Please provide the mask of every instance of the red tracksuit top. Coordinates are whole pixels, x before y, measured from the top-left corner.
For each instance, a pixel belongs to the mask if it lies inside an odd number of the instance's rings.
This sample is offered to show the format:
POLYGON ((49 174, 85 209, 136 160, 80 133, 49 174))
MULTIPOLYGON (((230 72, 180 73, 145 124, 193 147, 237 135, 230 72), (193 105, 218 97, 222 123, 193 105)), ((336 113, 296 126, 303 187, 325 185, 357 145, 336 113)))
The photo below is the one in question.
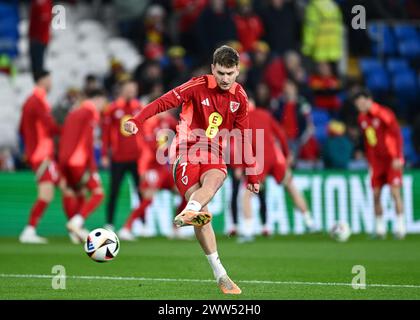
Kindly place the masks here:
POLYGON ((23 106, 19 130, 23 139, 25 147, 25 155, 29 163, 33 168, 40 164, 43 160, 48 159, 52 160, 54 157, 54 147, 53 136, 60 133, 60 128, 53 118, 50 111, 51 109, 46 97, 46 90, 36 86, 32 94, 26 101, 23 106))
POLYGON ((130 119, 141 110, 141 105, 138 100, 133 99, 128 102, 121 98, 119 98, 110 105, 103 114, 102 125, 102 156, 108 155, 110 151, 112 160, 116 162, 128 162, 137 161, 140 156, 141 149, 135 136, 129 136, 122 130, 123 124, 126 120, 130 119))
POLYGON ((403 140, 398 122, 393 112, 389 108, 382 106, 374 102, 371 108, 366 114, 359 114, 358 121, 363 133, 367 158, 369 163, 373 166, 379 163, 397 158, 404 160, 403 153, 403 140))
POLYGON ((89 168, 93 171, 96 169, 96 163, 94 157, 94 129, 99 120, 99 114, 94 104, 90 100, 85 100, 80 106, 72 111, 68 114, 63 126, 59 147, 59 162, 60 166, 65 166, 89 168))

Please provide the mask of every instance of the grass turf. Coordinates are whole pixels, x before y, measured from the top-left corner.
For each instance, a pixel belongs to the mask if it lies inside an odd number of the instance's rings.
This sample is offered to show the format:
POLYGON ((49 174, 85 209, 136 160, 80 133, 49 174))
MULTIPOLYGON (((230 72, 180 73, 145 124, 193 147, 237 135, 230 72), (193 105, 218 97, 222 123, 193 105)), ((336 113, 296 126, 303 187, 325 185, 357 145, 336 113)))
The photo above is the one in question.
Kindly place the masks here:
POLYGON ((243 294, 239 296, 223 296, 213 281, 170 281, 164 279, 212 279, 212 272, 196 241, 170 240, 163 238, 140 239, 134 243, 123 242, 118 256, 114 261, 102 264, 91 261, 84 252, 82 246, 72 245, 67 238, 51 238, 48 245, 24 245, 11 238, 0 238, 0 299, 211 299, 420 299, 420 235, 410 235, 404 241, 370 239, 365 235, 352 236, 348 243, 336 243, 325 235, 315 234, 299 236, 277 236, 270 238, 258 238, 254 243, 238 244, 234 238, 219 237, 219 254, 230 275, 242 287, 243 294), (52 276, 53 265, 64 265, 67 276, 65 290, 52 290, 52 278, 11 277, 10 274, 52 276), (350 285, 354 276, 352 269, 354 265, 363 265, 366 269, 367 289, 355 290, 350 285), (372 284, 415 285, 415 287, 397 287, 368 286, 372 284), (110 278, 104 279, 80 278, 76 276, 121 277, 120 279, 110 278), (267 281, 263 282, 253 282, 248 280, 267 281))

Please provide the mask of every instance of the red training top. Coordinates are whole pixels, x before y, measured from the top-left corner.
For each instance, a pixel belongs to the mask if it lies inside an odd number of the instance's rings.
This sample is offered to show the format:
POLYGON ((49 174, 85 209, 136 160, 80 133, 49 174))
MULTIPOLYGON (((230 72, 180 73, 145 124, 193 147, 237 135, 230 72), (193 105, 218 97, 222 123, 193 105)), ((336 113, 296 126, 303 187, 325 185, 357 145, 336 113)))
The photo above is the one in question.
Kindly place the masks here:
POLYGON ((127 101, 121 98, 119 98, 111 104, 109 106, 103 114, 102 124, 102 151, 101 149, 102 156, 108 155, 110 151, 112 160, 116 162, 127 162, 136 161, 140 156, 140 147, 135 136, 131 136, 126 133, 123 128, 124 122, 131 118, 140 111, 142 107, 138 100, 134 99, 127 101))
POLYGON ((29 163, 33 167, 38 166, 43 160, 48 159, 52 160, 54 156, 54 148, 53 135, 60 134, 60 129, 53 118, 50 112, 51 108, 46 98, 46 91, 42 88, 36 86, 32 94, 26 101, 23 107, 19 131, 22 135, 25 146, 25 155, 29 163))
POLYGON ((404 161, 403 154, 403 140, 398 122, 393 112, 389 108, 382 106, 374 102, 369 111, 365 114, 359 114, 358 121, 363 133, 368 162, 372 165, 398 158, 404 161))
POLYGON ((60 166, 66 166, 88 168, 95 172, 96 168, 96 165, 94 157, 94 129, 99 120, 99 114, 94 104, 89 100, 85 100, 80 106, 72 111, 68 114, 64 123, 59 146, 59 162, 60 166))

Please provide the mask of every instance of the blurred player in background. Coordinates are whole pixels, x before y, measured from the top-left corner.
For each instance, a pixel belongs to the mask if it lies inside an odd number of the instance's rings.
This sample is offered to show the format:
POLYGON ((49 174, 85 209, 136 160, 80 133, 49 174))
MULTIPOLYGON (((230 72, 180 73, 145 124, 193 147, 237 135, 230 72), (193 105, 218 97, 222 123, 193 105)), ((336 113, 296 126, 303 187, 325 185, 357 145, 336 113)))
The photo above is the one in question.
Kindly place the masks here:
MULTIPOLYGON (((156 158, 160 152, 166 153, 169 149, 177 124, 176 118, 168 111, 147 120, 144 124, 142 130, 142 135, 136 135, 137 139, 141 139, 140 143, 142 151, 142 155, 138 162, 139 174, 142 178, 139 190, 142 196, 142 200, 140 206, 132 211, 123 228, 119 231, 118 235, 121 240, 131 241, 135 239, 131 231, 133 223, 137 218, 144 219, 147 208, 152 204, 154 195, 160 190, 164 189, 169 190, 175 189, 175 185, 170 168, 169 163, 161 164, 156 158)), ((177 215, 185 208, 186 202, 182 201, 176 212, 177 215)), ((169 154, 161 154, 166 157, 169 154)))
POLYGON ((373 101, 371 93, 365 89, 359 89, 353 96, 353 101, 359 112, 358 122, 363 133, 365 145, 365 150, 371 176, 371 183, 373 190, 375 218, 376 218, 376 237, 385 238, 386 234, 386 227, 383 217, 383 211, 380 199, 383 186, 387 184, 390 186, 393 199, 394 200, 397 217, 396 221, 395 236, 400 239, 404 238, 406 233, 401 193, 403 168, 404 164, 403 149, 403 142, 399 125, 394 113, 388 108, 373 101))
POLYGON ((126 172, 130 173, 133 179, 134 184, 138 189, 139 181, 137 162, 140 156, 140 149, 137 138, 126 133, 123 129, 123 123, 140 111, 141 105, 137 98, 138 90, 136 82, 128 78, 120 84, 119 95, 115 101, 108 106, 103 115, 102 128, 102 159, 101 157, 102 166, 106 168, 110 167, 110 190, 107 203, 106 213, 106 220, 107 228, 114 229, 115 210, 120 187, 126 172))
POLYGON ((35 80, 36 84, 32 94, 26 101, 23 108, 20 125, 20 132, 22 136, 25 147, 25 156, 36 177, 38 193, 37 199, 31 210, 28 224, 20 235, 19 240, 24 243, 47 243, 47 239, 41 237, 37 235, 36 230, 37 225, 48 205, 53 200, 55 184, 58 182, 59 176, 55 160, 53 136, 60 133, 60 129, 51 115, 51 108, 47 100, 47 95, 51 88, 51 78, 48 71, 43 70, 35 73, 35 80))
MULTIPOLYGON (((295 186, 292 180, 291 170, 289 169, 290 157, 289 149, 286 136, 283 130, 271 113, 263 107, 255 107, 254 101, 250 99, 249 127, 252 131, 252 144, 254 152, 257 150, 257 130, 263 130, 264 134, 265 154, 263 160, 264 163, 260 163, 257 157, 257 166, 261 167, 259 178, 261 185, 265 182, 267 176, 271 175, 275 180, 279 184, 283 183, 286 189, 292 197, 293 202, 303 215, 304 219, 305 225, 309 230, 313 230, 313 221, 305 200, 302 194, 295 186)), ((253 233, 254 224, 252 210, 251 199, 252 193, 245 189, 243 200, 244 224, 243 233, 239 239, 240 242, 248 242, 254 240, 253 233)), ((231 232, 236 230, 236 224, 238 219, 237 200, 238 191, 242 175, 242 168, 235 168, 234 189, 231 206, 232 210, 234 224, 234 228, 231 232), (239 178, 239 182, 235 181, 239 178)), ((260 202, 260 209, 259 211, 263 226, 263 235, 269 235, 269 230, 267 224, 267 209, 265 188, 262 187, 258 195, 260 202)))
POLYGON ((87 93, 87 98, 78 106, 69 113, 64 123, 59 146, 59 161, 60 171, 62 174, 60 184, 63 195, 63 206, 66 214, 69 220, 66 225, 70 235, 71 240, 76 243, 85 240, 88 232, 83 228, 86 218, 99 206, 103 199, 104 194, 100 178, 97 172, 97 168, 94 156, 94 129, 99 123, 100 113, 105 106, 106 102, 105 94, 101 89, 92 90, 87 93), (91 194, 89 199, 85 198, 88 190, 91 194))
MULTIPOLYGON (((211 266, 218 285, 222 292, 226 294, 240 294, 241 290, 229 277, 218 256, 216 238, 210 221, 212 216, 208 211, 207 205, 222 185, 226 177, 227 169, 224 162, 219 132, 225 134, 235 128, 239 129, 241 139, 247 146, 248 153, 252 150, 247 133, 248 125, 248 103, 246 94, 242 87, 235 81, 239 73, 239 55, 232 47, 222 46, 213 53, 212 74, 196 77, 168 92, 148 105, 136 116, 125 123, 125 129, 129 132, 134 134, 143 127, 144 121, 157 114, 182 105, 181 122, 178 126, 174 144, 177 155, 176 160, 173 164, 173 173, 176 185, 181 194, 188 202, 184 210, 174 218, 174 223, 179 226, 193 225, 196 236, 211 266)), ((247 177, 249 190, 257 193, 259 188, 254 161, 248 165, 247 177)), ((249 159, 245 153, 241 161, 249 159)))

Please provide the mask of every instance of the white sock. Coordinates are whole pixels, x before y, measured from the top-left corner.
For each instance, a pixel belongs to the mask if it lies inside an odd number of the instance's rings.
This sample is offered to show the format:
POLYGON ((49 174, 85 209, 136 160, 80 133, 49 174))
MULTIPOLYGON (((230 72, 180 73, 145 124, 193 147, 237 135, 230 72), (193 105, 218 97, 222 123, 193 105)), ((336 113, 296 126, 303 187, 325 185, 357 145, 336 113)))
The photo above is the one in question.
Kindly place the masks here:
POLYGON ((79 214, 74 215, 71 219, 72 223, 74 223, 76 225, 81 228, 84 224, 85 219, 79 214))
POLYGON ((308 210, 308 212, 303 213, 304 221, 306 227, 310 229, 313 228, 314 224, 314 222, 312 218, 311 214, 308 210))
POLYGON ((216 280, 219 280, 219 278, 227 273, 220 260, 218 255, 217 251, 213 253, 205 256, 207 257, 207 258, 211 267, 212 267, 214 275, 216 280))
POLYGON ((187 204, 184 210, 200 211, 202 208, 201 204, 198 202, 194 200, 190 200, 187 204))
POLYGON ((396 231, 400 233, 405 234, 405 222, 404 215, 402 214, 398 214, 396 218, 396 231))
POLYGON ((244 226, 243 235, 247 237, 251 237, 253 234, 253 218, 245 218, 244 221, 244 226))
POLYGON ((31 226, 32 225, 27 225, 24 229, 22 233, 27 234, 34 235, 36 234, 36 230, 35 227, 31 226))
POLYGON ((386 233, 386 230, 384 221, 382 216, 376 216, 376 233, 382 235, 386 233))

